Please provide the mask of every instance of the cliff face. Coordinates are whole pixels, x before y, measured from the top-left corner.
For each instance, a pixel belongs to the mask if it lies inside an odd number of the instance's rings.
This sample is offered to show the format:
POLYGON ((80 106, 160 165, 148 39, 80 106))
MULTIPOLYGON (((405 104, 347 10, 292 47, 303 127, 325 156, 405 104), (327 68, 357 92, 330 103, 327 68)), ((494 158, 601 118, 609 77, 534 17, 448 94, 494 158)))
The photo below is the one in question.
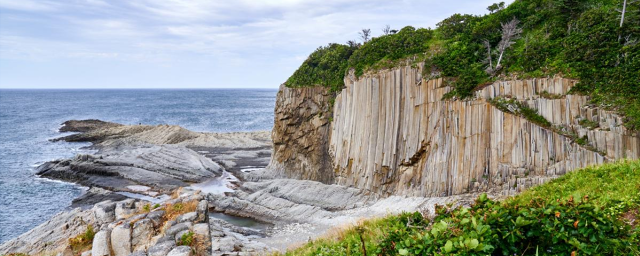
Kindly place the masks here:
POLYGON ((331 99, 328 89, 323 87, 305 88, 289 88, 281 86, 277 96, 274 116, 275 120, 272 135, 274 148, 270 168, 274 169, 288 177, 299 179, 306 179, 320 181, 326 183, 333 183, 332 161, 328 151, 330 127, 329 123, 331 116, 329 100, 331 99))
MULTIPOLYGON (((360 188, 383 195, 441 196, 478 191, 491 191, 509 194, 543 182, 575 169, 617 158, 638 158, 640 147, 638 136, 626 130, 622 125, 621 118, 612 112, 588 106, 588 96, 565 95, 576 82, 568 79, 535 79, 497 82, 478 91, 473 100, 440 100, 451 88, 442 85, 442 79, 426 80, 421 78, 421 66, 415 67, 403 67, 366 74, 358 79, 345 79, 346 88, 336 97, 328 144, 328 157, 322 157, 322 166, 313 161, 313 156, 301 157, 302 152, 287 152, 301 144, 316 151, 305 151, 326 156, 322 144, 288 143, 276 130, 286 124, 289 129, 302 131, 296 141, 323 143, 325 139, 314 137, 324 133, 306 133, 310 129, 297 127, 313 127, 312 122, 305 124, 276 119, 273 137, 277 147, 284 150, 274 150, 274 161, 280 161, 289 177, 312 179, 360 188), (520 116, 502 111, 487 101, 497 97, 508 97, 534 109, 553 124, 550 128, 543 128, 520 116), (329 158, 332 171, 326 167, 329 158), (297 153, 296 158, 286 157, 297 153), (575 143, 579 137, 582 144, 575 143), (318 176, 327 175, 330 179, 318 176)), ((287 100, 306 102, 311 97, 305 89, 285 89, 280 92, 301 98, 287 100)), ((286 104, 277 104, 276 116, 303 115, 298 108, 285 108, 286 104)))

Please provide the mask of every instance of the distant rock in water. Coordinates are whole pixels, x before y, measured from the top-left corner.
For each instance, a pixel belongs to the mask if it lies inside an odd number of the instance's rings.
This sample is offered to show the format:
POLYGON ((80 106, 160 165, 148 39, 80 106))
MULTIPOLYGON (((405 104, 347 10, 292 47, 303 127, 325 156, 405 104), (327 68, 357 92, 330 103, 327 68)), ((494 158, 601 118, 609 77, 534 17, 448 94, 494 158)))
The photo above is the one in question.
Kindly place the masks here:
POLYGON ((65 121, 60 128, 58 132, 87 132, 98 129, 107 128, 111 127, 122 126, 123 125, 117 123, 107 122, 95 119, 89 119, 85 120, 73 120, 65 121))

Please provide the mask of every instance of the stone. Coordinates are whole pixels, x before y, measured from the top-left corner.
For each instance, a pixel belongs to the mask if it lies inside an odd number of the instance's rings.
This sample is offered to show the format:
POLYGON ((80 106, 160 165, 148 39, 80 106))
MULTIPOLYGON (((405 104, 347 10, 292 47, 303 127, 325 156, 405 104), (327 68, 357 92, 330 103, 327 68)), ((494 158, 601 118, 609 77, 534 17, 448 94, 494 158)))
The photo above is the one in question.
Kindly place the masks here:
POLYGON ((147 252, 143 250, 138 250, 140 251, 135 251, 128 256, 147 256, 147 252))
POLYGON ((149 213, 148 213, 146 218, 152 221, 154 228, 158 229, 159 228, 161 227, 162 223, 162 217, 164 216, 165 212, 166 211, 160 210, 156 210, 158 211, 153 211, 149 213))
POLYGON ((192 231, 189 230, 183 230, 176 233, 175 238, 175 242, 180 245, 182 241, 182 237, 192 231))
POLYGON ((114 253, 114 256, 126 256, 132 253, 131 234, 132 231, 128 223, 116 226, 111 233, 111 247, 114 253))
POLYGON ((190 256, 191 254, 191 248, 188 246, 179 246, 171 250, 167 256, 190 256))
POLYGON ((93 208, 92 208, 96 222, 99 224, 109 223, 114 221, 115 219, 115 206, 116 206, 115 202, 108 201, 104 201, 97 204, 95 204, 93 208))
POLYGON ((211 235, 209 223, 198 223, 193 226, 192 230, 195 236, 197 237, 198 241, 200 241, 204 243, 204 249, 205 247, 210 255, 211 251, 211 235))
POLYGON ((92 244, 92 248, 91 253, 92 256, 111 256, 111 230, 107 229, 103 229, 95 234, 94 237, 92 244))
POLYGON ((81 255, 82 256, 91 256, 92 254, 91 250, 87 250, 89 251, 82 252, 81 255))
POLYGON ((159 242, 156 244, 150 247, 147 252, 148 256, 165 256, 174 248, 176 244, 173 240, 169 240, 167 241, 159 242))
POLYGON ((194 222, 198 216, 196 212, 189 212, 187 213, 186 213, 177 217, 176 220, 178 223, 187 222, 194 222))
POLYGON ((141 250, 145 250, 149 247, 149 243, 153 235, 154 231, 154 227, 152 221, 148 219, 143 219, 136 222, 133 227, 132 234, 132 242, 133 250, 136 251, 141 250))
POLYGON ((115 215, 116 219, 122 219, 127 218, 132 215, 136 213, 135 203, 135 199, 127 199, 116 203, 115 211, 115 215))
POLYGON ((181 231, 190 229, 193 226, 191 222, 182 222, 184 223, 179 223, 175 225, 172 226, 166 230, 165 234, 169 236, 176 236, 174 235, 181 231))
POLYGON ((195 220, 192 221, 195 223, 208 223, 208 201, 206 200, 201 200, 198 204, 196 208, 196 210, 197 216, 195 220))

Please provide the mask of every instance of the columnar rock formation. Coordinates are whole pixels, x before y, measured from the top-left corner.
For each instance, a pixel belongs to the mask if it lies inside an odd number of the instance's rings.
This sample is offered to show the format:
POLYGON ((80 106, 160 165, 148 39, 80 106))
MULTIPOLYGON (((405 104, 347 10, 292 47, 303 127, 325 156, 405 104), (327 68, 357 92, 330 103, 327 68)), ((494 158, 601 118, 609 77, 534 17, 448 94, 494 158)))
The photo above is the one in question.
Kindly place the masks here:
MULTIPOLYGON (((564 174, 568 171, 613 159, 639 157, 640 141, 637 134, 626 130, 622 124, 622 118, 613 112, 589 106, 587 96, 566 95, 576 81, 559 78, 550 78, 496 82, 478 91, 472 100, 443 100, 443 95, 451 90, 441 79, 427 80, 421 78, 422 66, 414 67, 407 66, 365 74, 358 79, 345 78, 346 88, 336 96, 328 146, 329 158, 333 161, 331 169, 307 160, 303 161, 286 156, 292 144, 280 145, 283 150, 274 150, 274 160, 285 166, 312 166, 316 168, 291 169, 284 173, 290 177, 324 180, 313 177, 318 173, 329 174, 336 184, 357 187, 383 195, 441 196, 478 191, 490 191, 509 194, 564 174), (537 111, 551 123, 551 127, 541 127, 521 116, 500 110, 488 101, 497 97, 514 99, 537 111)), ((289 102, 306 102, 310 96, 298 89, 283 88, 289 102)), ((305 141, 310 138, 301 125, 288 123, 287 129, 292 131, 303 130, 296 137, 296 141, 305 141)), ((300 115, 298 109, 279 104, 276 116, 300 115)), ((281 144, 283 136, 274 129, 273 138, 281 144)), ((323 149, 323 144, 306 144, 306 148, 323 149)), ((285 125, 276 118, 276 127, 285 125)), ((314 138, 315 143, 322 143, 321 139, 314 138)), ((278 96, 279 101, 283 101, 283 95, 278 96)))

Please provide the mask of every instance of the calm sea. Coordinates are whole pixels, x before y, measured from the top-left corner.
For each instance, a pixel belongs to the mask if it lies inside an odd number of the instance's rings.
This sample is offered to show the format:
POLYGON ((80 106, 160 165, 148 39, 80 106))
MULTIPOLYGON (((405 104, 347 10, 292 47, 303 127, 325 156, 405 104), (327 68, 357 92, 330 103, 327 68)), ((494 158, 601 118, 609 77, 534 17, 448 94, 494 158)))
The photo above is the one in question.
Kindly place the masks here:
POLYGON ((81 147, 89 144, 58 142, 54 143, 47 140, 62 135, 56 131, 62 122, 72 119, 98 119, 126 124, 170 124, 179 125, 193 131, 221 132, 270 130, 273 125, 273 112, 277 89, 152 90, 0 90, 0 243, 17 236, 38 225, 71 204, 71 200, 82 193, 82 189, 76 185, 36 178, 35 167, 48 160, 71 157, 80 152, 81 147))

